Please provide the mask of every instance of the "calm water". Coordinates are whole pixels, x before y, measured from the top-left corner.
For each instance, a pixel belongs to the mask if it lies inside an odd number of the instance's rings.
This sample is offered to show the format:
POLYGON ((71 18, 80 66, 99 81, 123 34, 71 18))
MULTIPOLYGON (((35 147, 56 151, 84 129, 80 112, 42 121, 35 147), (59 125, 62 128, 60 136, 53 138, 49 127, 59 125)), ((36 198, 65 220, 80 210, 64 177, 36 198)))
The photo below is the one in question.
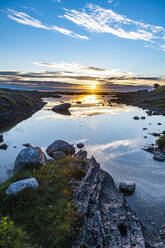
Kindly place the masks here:
POLYGON ((0 151, 0 181, 2 182, 9 177, 9 170, 12 169, 14 161, 19 151, 23 148, 22 144, 26 143, 30 143, 34 146, 39 146, 45 151, 46 147, 52 143, 55 139, 62 139, 74 144, 80 142, 84 143, 88 152, 89 156, 94 155, 101 164, 102 168, 109 172, 113 177, 117 185, 122 180, 133 180, 136 184, 136 190, 133 196, 128 198, 130 203, 142 220, 154 220, 157 227, 165 221, 165 163, 154 161, 151 154, 141 150, 143 146, 154 142, 155 138, 147 133, 152 132, 159 132, 165 130, 165 117, 159 116, 155 116, 147 117, 144 111, 134 107, 115 105, 110 107, 106 100, 106 97, 91 95, 92 96, 65 97, 58 99, 44 99, 48 103, 42 110, 36 113, 30 118, 20 123, 8 131, 4 133, 4 140, 9 146, 7 151, 0 151), (70 109, 71 115, 63 115, 57 114, 51 111, 51 107, 63 101, 72 102, 72 108, 70 109), (142 116, 146 116, 146 119, 137 121, 133 120, 134 115, 142 116), (163 124, 160 126, 156 125, 159 121, 163 124), (145 131, 141 129, 145 127, 149 129, 145 131), (79 105, 77 101, 83 102, 79 105), (144 135, 149 138, 144 139, 144 135))

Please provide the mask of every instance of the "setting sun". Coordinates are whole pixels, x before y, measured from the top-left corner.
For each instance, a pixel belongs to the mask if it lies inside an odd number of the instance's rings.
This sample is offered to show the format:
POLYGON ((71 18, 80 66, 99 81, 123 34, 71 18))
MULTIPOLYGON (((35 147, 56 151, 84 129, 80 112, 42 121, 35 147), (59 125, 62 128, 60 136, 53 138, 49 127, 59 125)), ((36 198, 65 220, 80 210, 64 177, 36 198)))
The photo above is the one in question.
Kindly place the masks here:
POLYGON ((96 89, 97 85, 98 84, 94 83, 90 85, 90 87, 92 90, 96 89))

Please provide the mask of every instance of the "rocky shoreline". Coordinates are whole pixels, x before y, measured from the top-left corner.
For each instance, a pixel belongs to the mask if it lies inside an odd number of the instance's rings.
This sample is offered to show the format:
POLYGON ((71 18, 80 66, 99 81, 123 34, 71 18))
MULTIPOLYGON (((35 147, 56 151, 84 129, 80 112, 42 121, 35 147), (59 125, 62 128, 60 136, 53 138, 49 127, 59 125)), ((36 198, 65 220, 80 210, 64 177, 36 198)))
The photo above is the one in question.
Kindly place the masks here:
MULTIPOLYGON (((3 199, 7 194, 7 201, 13 199, 19 199, 24 195, 26 199, 25 202, 26 206, 29 198, 28 194, 36 191, 36 202, 39 194, 41 185, 47 185, 43 180, 43 176, 39 181, 32 173, 30 177, 25 177, 24 171, 36 171, 45 166, 48 170, 51 162, 51 167, 59 169, 60 164, 64 163, 68 156, 72 155, 71 168, 68 162, 66 164, 67 172, 70 176, 69 183, 72 187, 73 193, 71 200, 76 207, 79 221, 81 219, 81 227, 79 233, 75 236, 71 248, 80 248, 84 247, 93 248, 99 247, 101 248, 134 247, 138 248, 151 247, 164 247, 160 237, 156 237, 155 233, 151 230, 145 231, 136 215, 129 206, 125 197, 116 187, 112 177, 106 172, 101 169, 94 157, 90 158, 92 159, 87 158, 87 153, 84 148, 76 152, 74 146, 62 140, 57 140, 52 143, 46 150, 51 159, 47 159, 42 150, 38 147, 29 147, 22 150, 18 155, 14 164, 14 171, 19 175, 20 171, 23 175, 23 179, 18 175, 19 181, 8 182, 1 186, 4 193, 0 192, 3 199), (66 156, 61 160, 56 156, 60 151, 66 156), (75 172, 78 173, 75 177, 75 172)), ((12 213, 10 216, 10 209, 7 213, 5 207, 5 212, 12 220, 12 213)), ((23 208, 22 202, 19 208, 23 208)), ((31 216, 32 223, 34 216, 31 216)), ((54 217, 53 222, 55 221, 56 217, 54 217)), ((44 240, 48 240, 46 236, 44 240)), ((1 212, 3 213, 2 206, 1 212)))

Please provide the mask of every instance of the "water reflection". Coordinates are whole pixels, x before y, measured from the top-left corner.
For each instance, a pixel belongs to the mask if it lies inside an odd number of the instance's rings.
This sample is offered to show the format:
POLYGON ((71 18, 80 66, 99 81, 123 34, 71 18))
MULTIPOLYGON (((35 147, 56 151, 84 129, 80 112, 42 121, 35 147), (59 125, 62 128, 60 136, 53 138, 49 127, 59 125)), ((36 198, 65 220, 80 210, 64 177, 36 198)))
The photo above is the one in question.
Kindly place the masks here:
POLYGON ((24 148, 21 144, 30 143, 34 146, 39 146, 45 151, 46 147, 52 143, 55 139, 62 139, 74 144, 83 142, 90 155, 94 155, 101 164, 103 168, 113 176, 117 185, 120 180, 133 180, 136 184, 136 193, 128 199, 138 214, 146 218, 151 215, 153 219, 159 218, 158 225, 161 220, 165 222, 165 164, 153 160, 151 154, 145 152, 140 149, 145 145, 154 142, 155 138, 147 133, 163 131, 165 122, 164 117, 158 116, 147 116, 144 111, 134 107, 119 105, 110 106, 109 101, 109 97, 105 97, 93 95, 85 96, 65 96, 60 99, 49 99, 47 105, 40 111, 36 113, 30 118, 18 124, 10 130, 4 133, 4 139, 8 146, 8 151, 0 151, 0 182, 4 181, 8 176, 7 172, 13 165, 15 159, 20 150, 24 148), (72 106, 70 109, 71 115, 61 115, 51 111, 52 107, 60 103, 61 100, 65 102, 71 102, 72 106), (146 116, 146 119, 137 121, 132 119, 135 116, 146 116), (153 207, 158 208, 157 215, 153 216, 153 207), (161 121, 162 127, 156 124, 161 121), (145 126, 149 130, 142 130, 145 126), (147 134, 148 138, 144 139, 147 134))

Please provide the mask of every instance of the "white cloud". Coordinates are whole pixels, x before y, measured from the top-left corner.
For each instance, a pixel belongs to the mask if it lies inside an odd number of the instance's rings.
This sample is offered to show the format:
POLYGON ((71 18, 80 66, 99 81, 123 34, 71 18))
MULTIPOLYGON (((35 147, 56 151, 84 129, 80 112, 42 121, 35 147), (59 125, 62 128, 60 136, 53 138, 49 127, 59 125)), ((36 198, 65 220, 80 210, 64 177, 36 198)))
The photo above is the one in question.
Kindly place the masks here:
MULTIPOLYGON (((71 72, 72 77, 73 76, 77 76, 81 75, 85 76, 98 77, 103 78, 117 76, 123 76, 128 77, 133 76, 133 73, 129 72, 121 72, 120 70, 116 69, 105 69, 92 66, 77 64, 79 63, 51 63, 35 62, 36 65, 55 69, 60 71, 67 72, 71 72)), ((70 75, 67 73, 67 77, 68 76, 70 75)))
POLYGON ((144 23, 139 21, 135 21, 117 13, 110 9, 105 9, 98 6, 92 4, 88 4, 86 8, 80 11, 72 9, 72 10, 65 9, 65 13, 63 17, 83 27, 89 31, 93 32, 102 33, 109 33, 119 37, 129 39, 136 40, 140 40, 152 42, 156 39, 163 39, 163 36, 165 36, 165 28, 144 23))
POLYGON ((11 9, 8 9, 8 17, 13 20, 17 22, 22 24, 31 26, 37 28, 53 31, 56 31, 68 36, 75 38, 84 39, 88 40, 88 37, 86 36, 80 35, 71 31, 71 30, 66 29, 58 26, 52 25, 48 25, 44 24, 40 21, 39 20, 34 18, 23 12, 19 12, 11 9))

